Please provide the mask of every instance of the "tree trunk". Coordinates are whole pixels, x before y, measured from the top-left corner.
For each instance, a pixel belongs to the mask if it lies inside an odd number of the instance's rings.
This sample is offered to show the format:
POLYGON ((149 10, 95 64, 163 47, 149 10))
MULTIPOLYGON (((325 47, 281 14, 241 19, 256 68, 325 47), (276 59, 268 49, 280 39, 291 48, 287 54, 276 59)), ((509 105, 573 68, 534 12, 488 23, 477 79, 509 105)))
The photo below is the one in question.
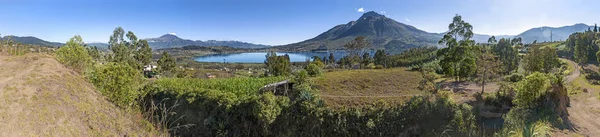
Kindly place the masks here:
POLYGON ((483 95, 485 86, 485 82, 486 78, 487 68, 483 67, 485 68, 483 73, 482 86, 481 95, 483 95))

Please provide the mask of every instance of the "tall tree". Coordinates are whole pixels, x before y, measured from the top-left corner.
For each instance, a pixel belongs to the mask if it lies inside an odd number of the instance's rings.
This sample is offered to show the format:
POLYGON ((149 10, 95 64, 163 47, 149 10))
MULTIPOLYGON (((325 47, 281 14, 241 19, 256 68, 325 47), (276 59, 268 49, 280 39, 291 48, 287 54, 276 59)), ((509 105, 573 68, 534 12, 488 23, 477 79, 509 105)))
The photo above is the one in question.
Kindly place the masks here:
POLYGON ((544 48, 532 47, 528 52, 523 58, 523 67, 526 71, 531 72, 538 72, 549 73, 555 68, 559 66, 559 61, 555 49, 546 47, 544 48))
POLYGON ((136 52, 135 53, 135 58, 141 66, 145 66, 149 64, 150 64, 152 56, 152 50, 149 45, 147 41, 145 40, 140 40, 139 43, 138 47, 138 51, 136 52))
MULTIPOLYGON (((291 65, 288 53, 282 56, 278 56, 273 50, 266 55, 265 65, 266 64, 268 71, 269 74, 276 76, 286 76, 290 74, 291 72, 291 65)), ((310 62, 310 60, 307 61, 310 62)))
POLYGON ((359 56, 363 54, 364 51, 365 53, 365 49, 371 46, 371 43, 363 36, 357 36, 353 41, 349 42, 344 45, 345 48, 348 52, 350 57, 351 56, 359 56))
POLYGON ((587 63, 588 59, 588 50, 590 50, 590 49, 586 41, 587 41, 585 35, 578 35, 578 39, 575 39, 574 57, 576 62, 581 65, 587 63))
POLYGON ((496 36, 492 36, 488 39, 488 43, 491 44, 495 44, 497 41, 495 37, 496 36))
POLYGON ((513 41, 518 44, 518 40, 512 40, 503 38, 499 40, 497 44, 492 47, 493 52, 499 59, 502 63, 503 64, 502 66, 504 70, 503 72, 506 74, 516 70, 518 67, 519 60, 518 53, 517 49, 513 48, 513 44, 512 46, 513 41))
POLYGON ((110 36, 109 44, 109 48, 112 52, 110 61, 120 63, 125 63, 135 68, 140 69, 145 65, 147 65, 150 63, 151 55, 151 49, 148 44, 147 40, 139 40, 135 34, 130 31, 125 34, 124 28, 118 27, 113 31, 113 36, 110 36), (125 38, 123 37, 127 37, 127 41, 125 38))
POLYGON ((372 64, 372 59, 369 53, 367 52, 365 52, 362 56, 361 60, 363 61, 361 63, 363 67, 365 67, 369 65, 371 62, 372 64))
POLYGON ((161 57, 158 61, 158 69, 162 72, 170 72, 174 70, 176 65, 175 61, 167 52, 163 52, 161 57))
POLYGON ((374 63, 377 65, 381 65, 387 68, 387 56, 384 50, 377 50, 374 56, 374 63))
POLYGON ((543 70, 542 71, 546 73, 550 73, 552 70, 553 69, 559 67, 560 65, 559 59, 556 51, 554 48, 544 47, 546 48, 542 48, 541 51, 542 55, 540 56, 542 59, 542 66, 543 70))
POLYGON ((484 49, 477 55, 479 55, 477 61, 477 72, 479 77, 481 81, 482 88, 481 91, 481 96, 483 93, 485 88, 486 80, 490 79, 496 76, 496 75, 499 70, 498 68, 501 64, 494 55, 488 50, 484 49))
POLYGON ((109 48, 112 52, 112 56, 111 54, 112 60, 110 61, 115 62, 124 63, 125 61, 126 63, 129 58, 129 51, 127 47, 126 43, 124 39, 124 32, 123 28, 119 27, 118 27, 113 31, 113 35, 111 37, 110 35, 109 44, 109 48))
POLYGON ((329 56, 329 62, 332 64, 336 63, 335 62, 335 58, 333 54, 334 53, 330 53, 329 56))
POLYGON ((100 61, 100 57, 101 57, 100 53, 97 47, 96 46, 92 46, 87 48, 88 53, 92 58, 92 60, 96 61, 100 61))
POLYGON ((468 67, 475 65, 474 58, 470 50, 471 46, 475 43, 471 39, 473 35, 472 31, 473 27, 468 23, 464 21, 460 15, 456 15, 453 19, 452 23, 448 25, 449 31, 443 37, 439 42, 439 44, 445 45, 448 47, 438 51, 438 55, 443 57, 440 61, 440 65, 446 74, 454 77, 456 81, 460 81, 460 78, 471 75, 467 73, 473 73, 470 69, 474 69, 474 67, 468 67))

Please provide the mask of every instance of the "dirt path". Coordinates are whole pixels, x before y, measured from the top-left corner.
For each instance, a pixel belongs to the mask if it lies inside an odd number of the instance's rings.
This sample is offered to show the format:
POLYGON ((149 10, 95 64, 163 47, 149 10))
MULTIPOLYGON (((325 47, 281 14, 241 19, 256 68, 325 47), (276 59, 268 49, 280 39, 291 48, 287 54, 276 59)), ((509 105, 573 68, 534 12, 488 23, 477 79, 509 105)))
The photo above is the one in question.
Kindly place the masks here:
POLYGON ((566 76, 566 82, 564 83, 570 83, 575 80, 575 79, 581 75, 581 73, 579 69, 580 68, 578 64, 573 61, 567 59, 563 59, 565 60, 571 64, 574 69, 574 70, 570 75, 566 76))
MULTIPOLYGON (((577 134, 587 136, 595 136, 600 135, 600 119, 598 119, 600 116, 600 101, 599 99, 600 87, 596 87, 595 85, 590 85, 586 83, 577 83, 583 89, 588 89, 588 92, 583 92, 570 96, 570 104, 571 106, 567 108, 568 110, 569 116, 568 118, 572 125, 572 129, 575 133, 571 131, 560 131, 555 134, 555 136, 573 136, 573 134, 577 134)), ((570 75, 566 76, 565 83, 570 84, 579 77, 582 77, 579 65, 571 60, 567 60, 575 69, 570 75)))
POLYGON ((589 136, 593 136, 600 135, 600 119, 598 119, 600 116, 600 102, 598 99, 598 91, 593 91, 586 93, 581 93, 575 96, 571 97, 571 107, 568 108, 569 118, 573 126, 572 127, 575 132, 579 134, 589 136))

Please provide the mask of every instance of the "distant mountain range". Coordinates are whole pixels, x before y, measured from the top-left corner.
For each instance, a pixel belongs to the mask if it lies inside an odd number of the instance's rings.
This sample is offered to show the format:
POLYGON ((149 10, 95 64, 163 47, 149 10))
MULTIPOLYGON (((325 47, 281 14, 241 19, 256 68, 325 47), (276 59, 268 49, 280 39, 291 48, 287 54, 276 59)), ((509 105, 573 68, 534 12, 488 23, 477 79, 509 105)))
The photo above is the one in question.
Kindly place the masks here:
POLYGON ((314 38, 306 40, 301 42, 275 47, 276 48, 284 50, 298 50, 302 51, 320 49, 343 49, 343 45, 352 40, 358 36, 366 36, 373 44, 373 48, 400 51, 421 46, 435 46, 441 37, 441 35, 434 33, 429 33, 418 29, 412 26, 401 23, 372 11, 363 14, 362 16, 355 21, 351 21, 346 24, 338 25, 319 35, 314 38))
MULTIPOLYGON (((324 50, 343 49, 343 45, 355 38, 357 36, 366 36, 372 43, 374 49, 385 49, 389 51, 402 51, 406 49, 422 46, 441 46, 436 43, 440 40, 444 33, 431 33, 420 30, 412 26, 401 23, 389 18, 372 11, 363 14, 360 18, 355 21, 348 22, 350 23, 338 25, 319 35, 314 38, 296 43, 274 47, 283 50, 298 50, 302 51, 313 50, 324 50)), ((576 24, 574 25, 555 28, 551 27, 547 27, 533 28, 518 35, 499 35, 495 36, 497 40, 504 38, 508 38, 521 37, 523 43, 531 43, 536 40, 539 42, 550 41, 550 32, 552 32, 552 41, 564 41, 572 33, 585 31, 592 26, 582 24, 576 24)), ((488 39, 492 35, 478 34, 474 34, 473 39, 478 43, 487 43, 488 39)))
POLYGON ((1 40, 9 40, 9 39, 16 42, 24 44, 35 45, 46 46, 53 47, 57 47, 65 44, 57 42, 51 42, 47 41, 31 36, 25 36, 21 37, 17 36, 3 36, 5 37, 0 37, 1 40))
MULTIPOLYGON (((198 40, 194 41, 180 38, 174 35, 166 34, 162 36, 157 38, 148 38, 149 45, 154 49, 171 48, 182 47, 191 45, 200 46, 227 46, 235 48, 267 48, 271 46, 237 41, 222 41, 212 40, 202 41, 198 40)), ((65 43, 55 42, 51 42, 40 39, 35 37, 29 36, 20 37, 18 36, 5 36, 0 38, 3 40, 8 40, 9 38, 14 41, 24 44, 39 45, 43 46, 56 47, 63 45, 65 43)), ((88 46, 95 46, 102 49, 108 49, 108 43, 95 42, 93 43, 87 43, 88 46)))
POLYGON ((171 48, 182 47, 191 45, 202 46, 227 46, 235 48, 267 48, 271 46, 266 45, 256 44, 244 42, 236 41, 228 41, 206 40, 208 41, 193 40, 183 39, 171 34, 166 34, 162 36, 157 38, 150 38, 146 39, 149 43, 150 47, 154 49, 171 48))
POLYGON ((569 36, 575 32, 581 32, 585 31, 589 29, 593 29, 593 26, 591 26, 584 24, 581 23, 569 26, 557 27, 547 27, 547 26, 535 28, 530 29, 516 36, 522 38, 523 43, 530 43, 536 40, 539 42, 547 41, 565 41, 569 36), (552 36, 552 40, 551 39, 552 36))

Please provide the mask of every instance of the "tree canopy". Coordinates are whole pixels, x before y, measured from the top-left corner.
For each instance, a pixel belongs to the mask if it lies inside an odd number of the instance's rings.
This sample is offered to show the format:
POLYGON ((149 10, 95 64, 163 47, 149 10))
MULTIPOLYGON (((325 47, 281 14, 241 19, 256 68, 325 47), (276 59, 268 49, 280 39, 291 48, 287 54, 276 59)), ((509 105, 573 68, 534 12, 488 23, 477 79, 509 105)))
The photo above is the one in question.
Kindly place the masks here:
POLYGON ((453 19, 452 23, 448 25, 449 30, 443 37, 439 42, 439 43, 448 47, 438 51, 438 56, 442 57, 440 64, 445 74, 449 75, 454 77, 456 81, 460 81, 460 79, 469 76, 475 72, 475 60, 470 47, 474 45, 474 40, 471 39, 473 35, 472 31, 473 27, 469 23, 464 21, 460 15, 456 15, 453 19))

